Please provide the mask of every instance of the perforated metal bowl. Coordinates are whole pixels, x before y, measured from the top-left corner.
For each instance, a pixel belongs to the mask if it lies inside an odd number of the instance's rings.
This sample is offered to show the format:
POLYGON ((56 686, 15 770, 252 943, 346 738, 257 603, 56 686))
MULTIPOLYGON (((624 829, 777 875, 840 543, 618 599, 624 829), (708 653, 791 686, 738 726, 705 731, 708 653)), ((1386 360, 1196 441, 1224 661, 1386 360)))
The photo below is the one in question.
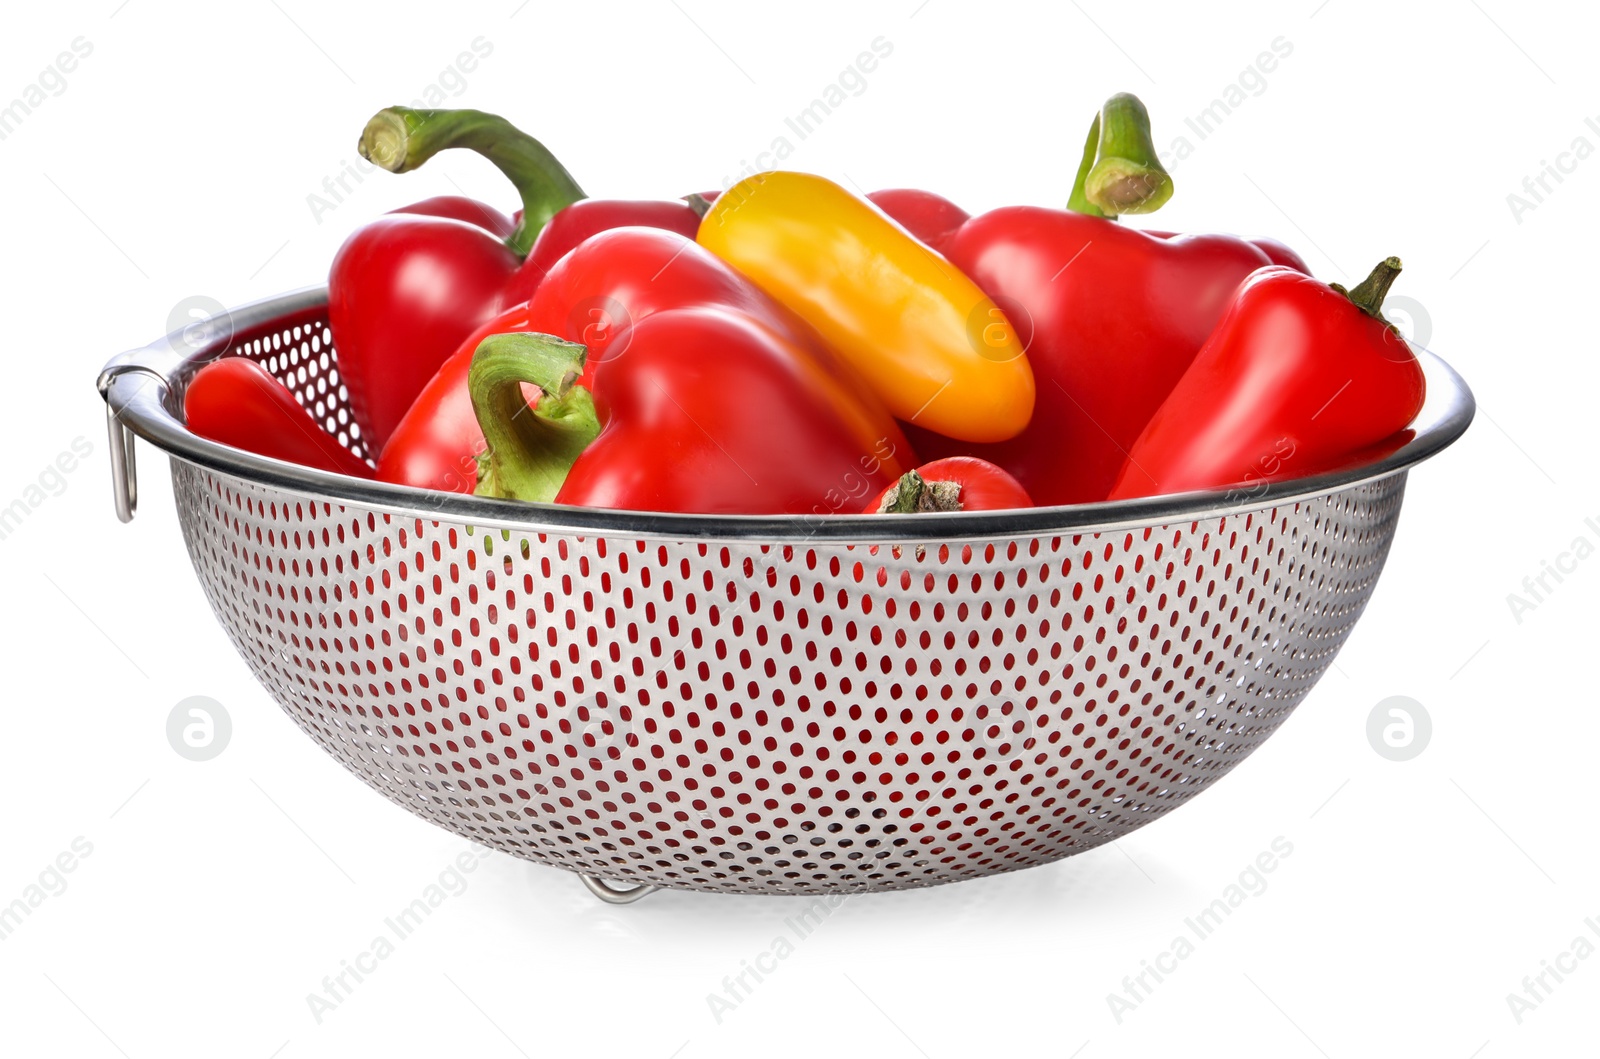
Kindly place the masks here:
POLYGON ((1409 444, 1383 459, 1340 473, 1272 484, 1249 495, 1207 494, 1027 511, 910 516, 710 517, 519 505, 356 481, 236 451, 189 434, 181 422, 182 391, 196 367, 222 354, 260 360, 354 453, 366 454, 346 409, 320 289, 239 308, 198 335, 175 335, 110 362, 100 380, 110 419, 119 514, 133 516, 132 433, 167 451, 187 550, 216 615, 260 682, 309 736, 377 791, 427 820, 499 850, 580 873, 602 896, 622 900, 656 886, 736 893, 864 892, 930 885, 1042 864, 1116 839, 1174 809, 1220 778, 1275 731, 1331 663, 1372 593, 1394 534, 1408 468, 1458 438, 1474 413, 1470 391, 1443 362, 1421 350, 1430 396, 1409 444))

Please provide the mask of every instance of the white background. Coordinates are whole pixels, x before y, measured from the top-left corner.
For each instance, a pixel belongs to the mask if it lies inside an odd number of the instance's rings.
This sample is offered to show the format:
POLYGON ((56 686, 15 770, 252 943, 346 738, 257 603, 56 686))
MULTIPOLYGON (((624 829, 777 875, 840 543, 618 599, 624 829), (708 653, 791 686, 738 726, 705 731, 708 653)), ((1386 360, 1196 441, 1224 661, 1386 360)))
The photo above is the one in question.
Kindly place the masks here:
POLYGON ((1319 2, 1236 4, 1225 17, 1191 4, 861 3, 773 7, 685 0, 620 5, 501 2, 343 6, 286 0, 218 4, 10 4, 0 42, 0 104, 21 93, 78 36, 94 50, 0 145, 8 399, 0 416, 0 507, 12 502, 81 435, 94 451, 0 546, 5 662, 0 905, 17 897, 80 836, 93 850, 0 947, 0 1047, 14 1055, 283 1057, 357 1054, 724 1056, 1208 1055, 1497 1057, 1592 1053, 1600 957, 1587 959, 1519 1022, 1505 999, 1600 921, 1600 861, 1594 838, 1596 559, 1585 559, 1518 621, 1506 598, 1581 537, 1600 544, 1595 464, 1597 159, 1586 158, 1520 217, 1506 199, 1581 136, 1600 149, 1594 13, 1580 4, 1319 2), (781 134, 795 142, 791 164, 870 187, 932 186, 974 211, 1008 202, 1064 203, 1088 118, 1111 91, 1134 90, 1148 102, 1163 147, 1281 36, 1294 50, 1180 165, 1161 227, 1277 235, 1301 250, 1321 278, 1351 282, 1387 253, 1403 256, 1411 329, 1474 385, 1481 414, 1463 442, 1414 474, 1388 570, 1360 626, 1323 682, 1273 740, 1204 798, 1115 845, 1046 868, 934 890, 851 899, 720 1024, 705 997, 770 946, 798 901, 663 893, 623 910, 597 904, 570 876, 495 855, 337 1009, 314 1018, 307 1001, 467 847, 370 793, 295 729, 235 657, 188 569, 161 455, 141 443, 143 510, 131 526, 113 519, 96 372, 105 358, 166 332, 173 307, 196 295, 231 304, 316 282, 349 229, 407 200, 461 190, 512 209, 511 191, 485 162, 450 155, 409 177, 372 174, 318 218, 307 199, 353 160, 357 131, 379 106, 417 99, 478 36, 494 46, 453 102, 504 113, 547 141, 594 195, 671 196, 722 184, 781 134), (1119 1023, 1106 1002, 1280 835, 1294 846, 1267 884, 1119 1023), (1433 719, 1432 740, 1413 761, 1386 761, 1367 741, 1368 713, 1395 694, 1416 698, 1433 719), (234 730, 220 757, 192 763, 168 746, 167 714, 194 694, 223 703, 234 730), (894 51, 803 143, 784 126, 881 35, 894 51))

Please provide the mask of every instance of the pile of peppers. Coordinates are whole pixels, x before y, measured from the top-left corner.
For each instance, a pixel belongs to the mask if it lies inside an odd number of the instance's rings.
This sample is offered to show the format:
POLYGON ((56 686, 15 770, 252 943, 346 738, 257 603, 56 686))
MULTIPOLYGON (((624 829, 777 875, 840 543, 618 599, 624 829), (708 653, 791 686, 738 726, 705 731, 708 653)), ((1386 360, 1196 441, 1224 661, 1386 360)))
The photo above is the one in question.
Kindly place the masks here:
POLYGON ((1118 218, 1157 210, 1174 191, 1152 143, 1148 113, 1136 96, 1116 94, 1094 116, 1067 209, 1009 205, 975 216, 934 193, 899 188, 860 196, 820 176, 782 170, 755 174, 724 190, 657 200, 591 199, 545 146, 499 117, 469 110, 384 109, 365 125, 361 155, 391 173, 410 172, 452 147, 481 153, 514 184, 522 203, 514 216, 462 196, 432 198, 369 222, 346 240, 329 270, 329 319, 354 428, 373 464, 350 455, 264 369, 237 357, 204 366, 185 391, 188 427, 214 440, 324 471, 440 491, 612 509, 719 514, 908 514, 1074 504, 1237 487, 1332 470, 1403 441, 1425 397, 1421 364, 1380 310, 1401 263, 1389 257, 1353 289, 1317 281, 1296 252, 1273 240, 1133 229, 1118 218))

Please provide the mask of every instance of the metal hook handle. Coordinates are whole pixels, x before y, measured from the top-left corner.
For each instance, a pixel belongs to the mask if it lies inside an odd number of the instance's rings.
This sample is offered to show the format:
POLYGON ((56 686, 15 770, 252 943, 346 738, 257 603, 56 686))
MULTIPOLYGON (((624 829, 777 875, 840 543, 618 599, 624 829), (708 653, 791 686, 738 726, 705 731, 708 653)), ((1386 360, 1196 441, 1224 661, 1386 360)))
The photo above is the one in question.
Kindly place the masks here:
POLYGON ((605 903, 616 905, 632 904, 660 888, 652 884, 641 884, 630 887, 618 887, 596 876, 580 873, 580 879, 589 891, 605 903))
POLYGON ((112 466, 113 497, 117 516, 122 523, 132 522, 137 508, 137 480, 135 442, 134 435, 108 403, 106 409, 109 450, 112 466))

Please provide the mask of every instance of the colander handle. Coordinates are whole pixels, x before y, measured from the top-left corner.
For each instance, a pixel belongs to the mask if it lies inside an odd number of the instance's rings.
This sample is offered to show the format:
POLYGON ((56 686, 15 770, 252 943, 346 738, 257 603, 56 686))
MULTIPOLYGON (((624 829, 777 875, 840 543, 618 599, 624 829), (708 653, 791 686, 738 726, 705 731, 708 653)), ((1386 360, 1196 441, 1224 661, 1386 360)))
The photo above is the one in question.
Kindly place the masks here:
POLYGON ((109 403, 106 408, 109 452, 112 466, 113 499, 117 516, 122 523, 132 522, 137 509, 137 478, 135 444, 134 434, 119 418, 109 403))
POLYGON ((134 432, 122 418, 131 403, 152 385, 165 391, 175 369, 182 361, 170 346, 158 344, 125 353, 107 363, 97 380, 97 389, 106 405, 108 445, 112 466, 113 499, 117 516, 122 523, 132 522, 137 509, 137 476, 134 432), (120 385, 133 385, 132 391, 112 392, 120 385))

